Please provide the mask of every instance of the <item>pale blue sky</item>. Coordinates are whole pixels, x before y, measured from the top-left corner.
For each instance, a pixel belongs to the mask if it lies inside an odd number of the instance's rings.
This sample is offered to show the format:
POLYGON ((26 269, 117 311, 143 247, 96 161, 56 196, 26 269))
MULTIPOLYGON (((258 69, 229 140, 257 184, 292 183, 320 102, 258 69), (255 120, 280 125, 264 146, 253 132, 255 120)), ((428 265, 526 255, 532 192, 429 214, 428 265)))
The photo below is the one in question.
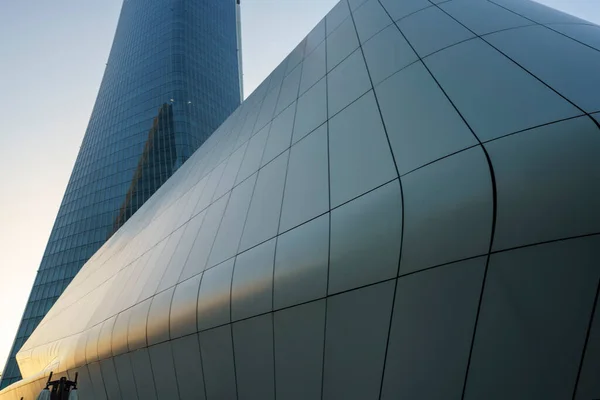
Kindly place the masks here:
MULTIPOLYGON (((112 41, 122 0, 20 0, 0 2, 0 117, 2 121, 0 139, 0 372, 9 351, 73 165, 96 97, 112 41)), ((242 0, 242 27, 245 94, 249 94, 333 6, 338 0, 242 0)), ((540 2, 596 23, 600 23, 600 0, 537 0, 540 2)))

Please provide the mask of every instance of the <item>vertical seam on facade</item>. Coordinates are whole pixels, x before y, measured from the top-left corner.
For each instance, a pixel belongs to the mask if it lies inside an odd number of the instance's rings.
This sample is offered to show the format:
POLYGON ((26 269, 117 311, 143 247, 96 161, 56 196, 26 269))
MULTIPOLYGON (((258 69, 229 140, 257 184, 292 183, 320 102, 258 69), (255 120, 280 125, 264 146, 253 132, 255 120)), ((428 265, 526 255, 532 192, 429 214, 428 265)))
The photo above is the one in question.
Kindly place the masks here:
POLYGON ((596 313, 597 306, 599 301, 600 289, 600 278, 598 282, 594 300, 588 325, 585 340, 582 349, 581 356, 579 364, 576 378, 574 383, 572 399, 575 400, 584 364, 586 353, 587 347, 593 327, 594 318, 596 313))
POLYGON ((106 384, 103 375, 102 368, 100 362, 100 360, 96 361, 97 365, 98 363, 99 374, 100 372, 100 377, 102 381, 102 388, 104 391, 106 397, 108 400, 108 392, 106 388, 106 384))
MULTIPOLYGON (((226 212, 231 199, 233 190, 226 193, 225 195, 228 195, 228 197, 221 216, 219 220, 219 225, 214 235, 206 260, 205 264, 203 267, 202 272, 217 266, 227 260, 229 259, 219 262, 212 266, 208 267, 210 261, 210 257, 214 248, 214 244, 215 244, 226 212)), ((233 271, 232 274, 233 277, 233 271)), ((218 187, 218 182, 217 185, 218 187)), ((208 211, 208 206, 207 209, 208 211)))
MULTIPOLYGON (((297 106, 304 68, 306 43, 306 39, 303 39, 304 43, 302 50, 302 59, 299 64, 300 68, 300 77, 298 83, 298 87, 295 102, 296 111, 292 123, 292 131, 290 137, 289 153, 287 157, 286 169, 284 179, 281 197, 281 201, 277 227, 275 237, 264 242, 275 239, 272 270, 271 279, 272 277, 271 288, 271 308, 270 312, 271 316, 272 333, 273 369, 273 395, 275 399, 277 395, 276 376, 276 371, 275 326, 275 320, 274 315, 275 309, 274 298, 275 276, 275 264, 277 252, 277 247, 285 197, 285 190, 287 186, 287 182, 292 149, 291 150, 295 123, 297 112, 297 106)), ((283 86, 283 79, 280 85, 275 108, 277 107, 283 86)), ((265 143, 258 170, 262 169, 260 166, 264 157, 264 153, 266 149, 267 141, 265 143)), ((269 137, 271 132, 273 117, 272 115, 271 122, 269 129, 269 137)), ((279 155, 274 158, 274 161, 288 150, 286 149, 279 155)), ((292 107, 293 103, 287 107, 292 107)), ((273 115, 277 112, 274 110, 273 115)))
POLYGON ((136 384, 135 378, 135 374, 133 370, 133 365, 132 367, 130 352, 128 352, 124 354, 128 355, 127 356, 127 360, 131 373, 133 380, 133 385, 135 389, 135 394, 137 399, 139 400, 139 395, 136 384))
MULTIPOLYGON (((455 104, 426 64, 419 56, 423 64, 440 89, 469 129, 477 141, 484 154, 488 165, 492 188, 492 197, 493 203, 492 220, 489 245, 485 268, 483 274, 479 299, 473 329, 473 333, 471 338, 468 358, 465 370, 461 398, 464 399, 466 394, 468 380, 476 337, 479 320, 481 313, 484 294, 488 275, 492 249, 495 233, 497 218, 497 187, 495 174, 492 162, 488 152, 481 140, 467 121, 455 104)), ((442 9, 439 5, 435 4, 436 7, 458 23, 477 37, 481 37, 462 24, 442 9)))
MULTIPOLYGON (((362 57, 367 73, 375 101, 382 128, 385 135, 389 150, 396 172, 400 193, 400 202, 401 206, 400 215, 401 220, 400 239, 398 255, 398 261, 394 281, 394 286, 387 333, 385 350, 382 365, 382 369, 378 397, 379 399, 383 394, 383 390, 385 374, 390 342, 397 293, 398 279, 402 257, 402 252, 404 237, 404 208, 404 199, 403 188, 396 160, 380 106, 379 100, 376 93, 375 88, 366 57, 364 53, 363 44, 359 35, 352 10, 350 16, 351 17, 357 37, 362 57)), ((378 1, 378 3, 392 22, 385 27, 395 25, 395 23, 385 7, 378 1)))
MULTIPOLYGON (((413 46, 403 33, 398 24, 394 22, 398 30, 406 41, 443 94, 445 96, 477 141, 485 156, 489 171, 492 190, 492 220, 490 236, 490 241, 488 249, 486 263, 482 278, 481 289, 479 298, 477 311, 473 327, 473 331, 467 364, 464 374, 464 378, 461 398, 464 398, 473 349, 481 307, 490 260, 495 231, 497 212, 497 192, 495 174, 490 157, 485 147, 477 135, 468 123, 460 111, 438 81, 421 57, 415 50, 413 46)), ((441 8, 436 4, 433 5, 441 10, 441 8)), ((378 0, 382 6, 381 0, 378 0)))
POLYGON ((166 347, 167 345, 171 354, 173 368, 173 372, 175 379, 176 387, 178 398, 180 398, 180 395, 181 391, 179 385, 179 381, 177 375, 176 369, 176 365, 174 353, 172 346, 172 340, 169 335, 169 340, 165 342, 164 342, 166 347))
POLYGON ((89 379, 92 389, 92 396, 95 400, 95 395, 94 384, 91 373, 89 369, 89 363, 87 363, 82 367, 85 367, 87 370, 89 379))
MULTIPOLYGON (((234 378, 236 394, 236 399, 240 398, 239 397, 238 389, 237 370, 235 352, 235 347, 233 327, 232 303, 233 295, 233 282, 235 269, 235 265, 237 261, 237 256, 233 256, 232 261, 233 262, 229 289, 229 322, 224 325, 229 327, 231 338, 232 354, 234 374, 234 378)), ((250 206, 249 204, 248 208, 249 210, 250 206)), ((228 261, 222 262, 224 263, 228 261)))
MULTIPOLYGON (((262 154, 258 166, 258 170, 262 169, 263 165, 263 161, 265 156, 265 152, 267 147, 268 141, 271 135, 273 123, 275 119, 289 107, 297 105, 297 101, 291 104, 287 107, 283 109, 280 113, 276 115, 277 109, 281 94, 284 80, 286 76, 283 76, 279 85, 278 92, 273 111, 271 118, 265 126, 270 124, 269 129, 265 142, 262 154)), ((285 66, 287 67, 287 58, 279 64, 283 69, 283 64, 285 61, 285 66)), ((286 149, 291 146, 291 134, 290 136, 290 145, 287 146, 286 149)), ((277 158, 281 153, 278 153, 273 159, 277 158)), ((269 82, 269 86, 270 86, 273 76, 269 82)), ((286 74, 284 69, 282 74, 282 75, 286 74)), ((292 133, 293 135, 293 123, 292 125, 292 133)), ((295 117, 295 111, 294 113, 294 119, 295 117)), ((274 90, 275 88, 271 89, 274 90)), ((237 181, 237 175, 236 178, 237 181)))
MULTIPOLYGON (((202 352, 202 347, 200 339, 200 331, 198 327, 198 321, 199 323, 198 315, 199 295, 203 280, 204 274, 204 270, 198 274, 200 274, 200 280, 196 294, 195 300, 196 298, 194 321, 194 329, 195 333, 191 333, 196 335, 196 340, 199 346, 198 350, 199 350, 200 363, 202 374, 202 379, 204 395, 204 399, 208 399, 207 395, 206 386, 205 372, 203 359, 202 352)), ((198 237, 200 232, 200 228, 196 237, 194 244, 198 237)), ((205 220, 203 220, 201 228, 203 225, 205 220)), ((207 211, 204 217, 206 218, 207 211)), ((190 280, 193 276, 189 278, 190 280)), ((191 255, 191 249, 190 252, 191 255)))
MULTIPOLYGON (((198 344, 199 348, 200 363, 202 371, 202 378, 204 397, 206 399, 208 399, 207 391, 206 386, 205 372, 203 359, 202 350, 202 346, 200 338, 200 332, 198 329, 197 323, 196 324, 196 330, 197 332, 191 334, 196 336, 196 340, 198 344)), ((197 316, 197 312, 196 315, 197 316)))
POLYGON ((155 395, 158 393, 157 388, 156 382, 154 376, 154 369, 153 369, 151 357, 150 352, 150 348, 149 346, 144 349, 146 352, 148 356, 149 368, 150 366, 152 381, 154 389, 154 393, 155 395))
MULTIPOLYGON (((331 256, 331 233, 332 221, 331 198, 331 171, 330 148, 330 132, 329 97, 329 85, 328 44, 329 35, 327 32, 327 15, 323 18, 323 22, 325 53, 325 76, 322 78, 325 79, 325 95, 326 119, 327 159, 328 196, 328 210, 327 214, 328 220, 328 245, 327 268, 325 294, 324 301, 323 342, 321 366, 321 385, 320 390, 321 400, 324 396, 325 370, 326 343, 327 333, 327 321, 328 305, 329 287, 331 256)), ((345 2, 347 0, 340 0, 345 2)))
MULTIPOLYGON (((230 324, 224 325, 229 328, 231 337, 232 353, 233 363, 234 377, 235 387, 236 399, 240 398, 239 397, 238 389, 237 370, 235 352, 234 336, 233 331, 233 322, 228 323, 230 324)), ((230 292, 230 313, 231 311, 231 290, 230 292)), ((232 279, 233 277, 233 271, 232 273, 232 279)))
POLYGON ((274 251, 273 260, 271 294, 271 309, 270 316, 271 314, 272 336, 272 350, 273 354, 272 358, 273 366, 273 396, 275 400, 276 400, 277 396, 277 383, 276 376, 277 378, 276 367, 276 348, 275 339, 276 341, 275 328, 274 292, 275 280, 275 263, 277 250, 278 236, 275 239, 275 247, 274 251))
MULTIPOLYGON (((284 180, 284 186, 282 196, 282 204, 279 217, 277 232, 275 239, 275 247, 273 257, 272 279, 271 286, 271 316, 272 334, 273 340, 272 345, 273 357, 273 381, 274 399, 277 398, 276 368, 275 319, 274 291, 275 283, 275 271, 277 251, 279 236, 279 232, 281 221, 281 217, 283 210, 283 204, 285 193, 285 186, 287 182, 287 169, 286 172, 286 176, 284 180)), ((266 124, 270 124, 268 134, 264 146, 260 161, 259 162, 259 171, 262 167, 262 166, 269 138, 272 132, 273 121, 275 117, 273 115, 271 120, 266 124)), ((283 78, 282 81, 279 85, 278 92, 273 113, 275 114, 281 93, 283 84, 283 78)), ((289 161, 291 154, 291 148, 288 157, 288 169, 289 167, 289 161)), ((292 135, 293 133, 293 123, 292 125, 292 135)), ((276 155, 274 159, 275 159, 280 155, 276 155)), ((292 136, 290 135, 290 141, 292 136)))
POLYGON ((493 194, 493 209, 489 248, 486 259, 486 263, 481 283, 481 287, 475 319, 473 326, 473 331, 470 344, 468 359, 464 374, 464 378, 461 399, 465 398, 469 373, 472 359, 478 325, 482 307, 483 300, 489 267, 492 254, 491 254, 495 233, 497 218, 497 189, 495 175, 490 157, 486 149, 483 145, 480 145, 486 158, 488 164, 493 194))
MULTIPOLYGON (((124 397, 122 392, 121 390, 121 386, 119 378, 119 373, 118 375, 117 370, 115 362, 115 356, 111 356, 109 361, 110 361, 113 366, 113 370, 114 369, 118 388, 121 399, 122 398, 124 397)), ((67 373, 68 375, 68 371, 66 371, 67 373)))
MULTIPOLYGON (((256 172, 250 175, 248 178, 252 178, 252 175, 256 174, 256 178, 253 185, 252 192, 249 199, 247 209, 244 218, 244 220, 237 245, 232 256, 222 262, 234 257, 234 265, 233 265, 230 289, 230 323, 233 324, 232 307, 233 282, 235 271, 235 267, 237 263, 237 256, 239 253, 247 221, 251 210, 252 202, 258 181, 261 169, 260 165, 256 172)), ((221 222, 221 225, 223 220, 233 193, 233 187, 229 193, 230 193, 227 206, 225 208, 221 222)), ((215 243, 221 226, 220 225, 219 229, 215 235, 215 238, 213 244, 215 243)), ((248 140, 249 141, 252 137, 252 132, 248 140)), ((254 129, 255 122, 253 125, 252 130, 254 129)), ((248 151, 248 145, 245 150, 248 151)), ((232 339, 233 337, 233 330, 232 332, 232 339)), ((256 112, 259 113, 260 109, 256 112)), ((236 178, 237 180, 237 173, 236 178)), ((212 254, 212 247, 211 252, 212 254)))
MULTIPOLYGON (((192 251, 204 224, 206 217, 207 211, 203 217, 202 215, 202 220, 199 226, 189 250, 180 273, 179 274, 176 282, 174 286, 176 287, 180 284, 188 279, 193 277, 193 275, 186 279, 182 281, 181 278, 190 258, 192 251)), ((188 223, 191 223, 191 219, 196 218, 202 211, 192 217, 188 223)), ((172 302, 171 305, 172 307, 172 302)))

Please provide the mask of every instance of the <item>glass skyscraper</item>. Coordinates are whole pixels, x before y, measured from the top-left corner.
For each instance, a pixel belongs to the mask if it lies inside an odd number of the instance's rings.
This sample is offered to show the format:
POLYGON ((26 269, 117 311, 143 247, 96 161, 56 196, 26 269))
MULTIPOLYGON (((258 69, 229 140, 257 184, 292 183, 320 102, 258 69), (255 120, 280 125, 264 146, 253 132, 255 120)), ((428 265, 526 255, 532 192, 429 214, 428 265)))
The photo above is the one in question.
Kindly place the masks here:
POLYGON ((0 383, 1 389, 21 378, 15 355, 66 287, 84 264, 102 245, 191 155, 241 102, 241 87, 239 44, 239 6, 236 0, 124 0, 115 37, 95 106, 42 260, 0 383))

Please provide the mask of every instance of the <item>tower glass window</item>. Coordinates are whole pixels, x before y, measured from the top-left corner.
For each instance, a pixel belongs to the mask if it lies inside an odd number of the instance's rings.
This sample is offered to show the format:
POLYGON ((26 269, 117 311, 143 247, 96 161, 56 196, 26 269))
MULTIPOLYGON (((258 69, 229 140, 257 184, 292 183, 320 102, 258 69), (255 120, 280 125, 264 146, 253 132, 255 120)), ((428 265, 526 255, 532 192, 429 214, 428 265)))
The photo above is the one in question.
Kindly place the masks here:
POLYGON ((0 390, 21 378, 14 356, 72 279, 86 262, 192 154, 241 102, 241 84, 238 54, 238 3, 234 0, 124 0, 114 40, 96 102, 80 150, 45 251, 0 383, 0 390))

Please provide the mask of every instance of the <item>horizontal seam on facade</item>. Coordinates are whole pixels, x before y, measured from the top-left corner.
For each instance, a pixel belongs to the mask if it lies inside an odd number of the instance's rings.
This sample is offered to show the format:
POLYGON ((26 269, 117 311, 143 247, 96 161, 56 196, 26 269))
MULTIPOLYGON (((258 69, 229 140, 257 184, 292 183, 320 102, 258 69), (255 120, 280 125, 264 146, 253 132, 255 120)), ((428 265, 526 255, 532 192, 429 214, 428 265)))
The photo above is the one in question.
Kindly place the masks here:
MULTIPOLYGON (((447 266, 456 263, 488 255, 492 255, 504 253, 525 248, 566 241, 575 240, 588 237, 600 236, 600 232, 592 233, 560 238, 517 246, 505 249, 497 250, 472 256, 449 262, 433 266, 420 270, 404 274, 401 271, 399 276, 386 279, 331 294, 308 301, 300 304, 304 304, 324 299, 336 295, 345 293, 396 279, 437 268, 447 266)), ((130 309, 141 303, 139 302, 134 305, 125 309, 114 315, 109 317, 95 325, 80 332, 72 334, 56 340, 42 344, 41 346, 48 345, 83 333, 90 330, 96 326, 101 324, 130 309)), ((297 306, 296 305, 285 307, 259 314, 255 316, 263 315, 268 313, 285 309, 297 306)), ((197 331, 201 332, 230 324, 226 323, 217 326, 197 331)), ((230 260, 236 256, 234 256, 218 264, 220 265, 230 260)), ((188 280, 198 275, 198 273, 192 277, 187 279, 188 280)), ((156 295, 142 300, 145 301, 156 295)), ((253 317, 248 317, 242 320, 248 319, 253 317)), ((171 287, 162 292, 173 288, 171 287)))

